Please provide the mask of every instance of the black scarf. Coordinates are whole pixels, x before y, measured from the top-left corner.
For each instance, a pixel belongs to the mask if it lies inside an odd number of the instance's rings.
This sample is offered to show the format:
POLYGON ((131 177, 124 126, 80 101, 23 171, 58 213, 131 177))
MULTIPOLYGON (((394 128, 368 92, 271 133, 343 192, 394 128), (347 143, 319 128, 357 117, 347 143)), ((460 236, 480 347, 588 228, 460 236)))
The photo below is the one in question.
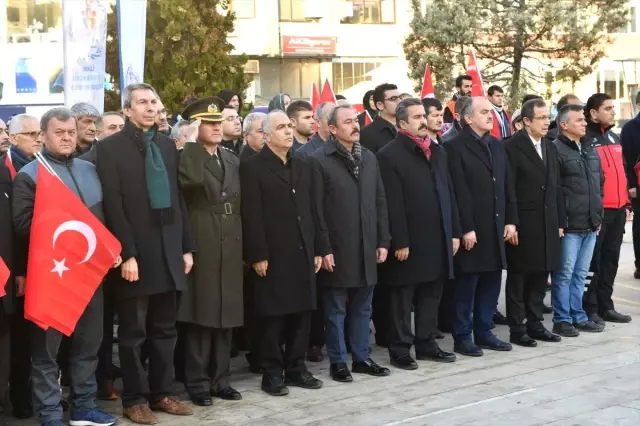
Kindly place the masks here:
POLYGON ((11 144, 10 148, 11 154, 11 160, 16 171, 20 171, 20 169, 32 161, 32 159, 28 157, 25 153, 16 146, 11 144))
POLYGON ((336 140, 336 145, 338 153, 345 163, 349 171, 356 180, 360 179, 359 178, 359 170, 361 163, 362 159, 361 146, 359 142, 356 142, 353 147, 353 151, 349 152, 346 147, 336 140))

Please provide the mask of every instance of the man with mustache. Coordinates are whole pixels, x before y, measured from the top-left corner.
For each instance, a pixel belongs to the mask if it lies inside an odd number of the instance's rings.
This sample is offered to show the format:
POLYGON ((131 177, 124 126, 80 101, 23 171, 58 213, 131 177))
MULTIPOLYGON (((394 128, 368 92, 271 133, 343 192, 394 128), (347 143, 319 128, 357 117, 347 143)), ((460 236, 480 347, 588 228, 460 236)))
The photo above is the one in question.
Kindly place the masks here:
POLYGON ((511 351, 511 345, 500 340, 491 332, 492 321, 501 287, 502 269, 506 269, 505 241, 511 240, 515 234, 518 217, 511 173, 504 145, 489 134, 493 127, 492 105, 485 97, 472 97, 464 104, 460 114, 466 124, 456 138, 444 145, 448 154, 449 166, 459 209, 462 232, 462 247, 456 258, 456 274, 454 336, 455 343, 454 351, 467 356, 483 356, 482 348, 500 351, 511 351))
POLYGON ((392 254, 381 285, 388 285, 390 321, 388 333, 391 364, 399 368, 410 370, 417 369, 418 365, 410 355, 411 346, 415 345, 417 359, 440 362, 452 362, 456 359, 455 355, 441 350, 434 339, 438 317, 438 309, 445 281, 454 277, 453 257, 459 248, 461 233, 458 212, 444 148, 433 142, 434 135, 428 124, 429 118, 420 99, 410 98, 402 101, 398 106, 396 114, 400 127, 398 136, 377 154, 388 203, 392 254), (411 330, 411 311, 415 311, 415 337, 411 330))
POLYGON ((312 155, 316 164, 315 189, 316 207, 320 230, 319 253, 330 253, 323 257, 323 269, 318 276, 324 305, 327 350, 331 365, 330 370, 331 377, 338 382, 351 382, 353 379, 346 363, 347 354, 344 327, 345 317, 349 320, 348 335, 353 359, 352 372, 380 376, 390 375, 390 371, 376 364, 369 356, 369 326, 373 288, 378 283, 377 264, 385 262, 390 242, 386 197, 375 154, 359 144, 360 131, 356 113, 350 105, 336 105, 329 114, 328 122, 332 135, 322 148, 312 155))
POLYGON ((510 343, 528 347, 538 346, 536 340, 551 342, 558 342, 562 338, 549 332, 543 325, 544 300, 549 273, 558 269, 560 265, 560 238, 564 236, 566 221, 565 205, 557 167, 557 150, 555 145, 547 141, 545 137, 549 127, 549 109, 543 99, 533 99, 523 105, 521 113, 525 129, 504 142, 510 162, 518 206, 519 226, 515 236, 507 247, 508 270, 506 286, 507 316, 510 329, 510 343))
POLYGON ((441 144, 441 139, 439 133, 443 123, 443 105, 437 98, 424 98, 421 102, 424 108, 426 117, 426 137, 428 137, 430 141, 436 144, 441 144))

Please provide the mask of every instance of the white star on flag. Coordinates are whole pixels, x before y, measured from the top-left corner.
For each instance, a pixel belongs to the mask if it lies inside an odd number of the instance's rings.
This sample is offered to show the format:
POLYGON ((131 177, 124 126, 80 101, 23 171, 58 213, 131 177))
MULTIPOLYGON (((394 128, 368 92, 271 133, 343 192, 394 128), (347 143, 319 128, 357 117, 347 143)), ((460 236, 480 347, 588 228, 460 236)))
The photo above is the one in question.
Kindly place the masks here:
POLYGON ((65 264, 66 259, 63 258, 61 261, 53 260, 55 265, 53 269, 50 271, 53 272, 58 273, 60 278, 62 278, 63 273, 70 270, 65 264))

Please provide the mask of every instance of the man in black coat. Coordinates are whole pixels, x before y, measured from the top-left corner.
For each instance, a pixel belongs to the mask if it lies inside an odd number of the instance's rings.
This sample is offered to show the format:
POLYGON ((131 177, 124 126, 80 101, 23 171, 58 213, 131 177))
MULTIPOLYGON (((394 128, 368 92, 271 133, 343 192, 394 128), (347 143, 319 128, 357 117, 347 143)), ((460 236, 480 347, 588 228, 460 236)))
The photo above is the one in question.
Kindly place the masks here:
POLYGON ((330 372, 333 379, 340 382, 349 382, 353 380, 346 363, 347 352, 345 343, 344 328, 345 316, 349 322, 348 332, 353 360, 352 371, 377 376, 387 376, 391 371, 376 364, 369 356, 369 326, 373 288, 378 283, 377 264, 385 262, 390 242, 386 197, 375 154, 359 144, 360 132, 356 114, 350 105, 338 105, 330 111, 328 121, 332 135, 322 148, 315 152, 312 157, 315 161, 314 193, 316 201, 316 210, 320 231, 320 253, 331 253, 323 257, 323 269, 318 277, 321 286, 324 309, 327 352, 331 363, 330 372))
MULTIPOLYGON (((399 93, 396 85, 385 83, 376 87, 373 94, 373 99, 376 107, 379 113, 371 124, 363 128, 360 139, 360 143, 375 154, 397 136, 396 119, 396 108, 400 101, 399 93)), ((388 301, 387 286, 377 286, 374 291, 374 295, 372 305, 372 319, 375 329, 375 338, 376 344, 383 347, 387 347, 387 338, 386 334, 389 322, 388 301)), ((381 272, 387 265, 380 265, 381 272)))
POLYGON ((288 395, 287 384, 310 389, 319 389, 323 382, 314 378, 306 368, 304 360, 308 344, 310 320, 316 297, 315 276, 321 265, 323 253, 318 253, 316 241, 316 223, 312 206, 312 167, 307 159, 292 155, 290 149, 294 141, 291 121, 284 112, 277 110, 268 114, 262 124, 266 142, 261 152, 242 162, 240 171, 243 196, 242 209, 245 262, 251 266, 249 274, 253 312, 259 338, 258 353, 263 374, 261 389, 272 396, 288 395))
POLYGON ((507 266, 504 243, 514 237, 518 220, 516 203, 510 169, 504 145, 489 134, 493 126, 492 105, 485 97, 473 97, 464 104, 460 114, 466 124, 456 138, 444 145, 448 154, 450 172, 453 180, 460 216, 462 231, 462 248, 456 257, 456 278, 454 331, 455 351, 468 356, 483 356, 482 348, 503 351, 512 350, 511 344, 500 341, 491 331, 493 317, 500 292, 502 271, 507 266))
POLYGON ((417 359, 452 363, 456 358, 454 354, 441 351, 434 339, 438 317, 438 308, 446 279, 454 277, 453 257, 459 248, 461 234, 458 213, 444 149, 428 136, 427 114, 420 99, 409 98, 399 103, 396 114, 400 128, 398 136, 377 154, 386 193, 392 242, 392 255, 389 259, 382 284, 389 287, 389 322, 388 335, 389 351, 392 365, 404 369, 416 369, 418 365, 408 352, 415 342, 417 359), (411 319, 412 307, 415 314, 415 337, 411 330, 411 319))
POLYGON ((560 239, 564 234, 566 219, 563 193, 560 187, 556 147, 545 139, 550 120, 548 107, 543 99, 533 99, 524 104, 521 114, 523 118, 524 128, 505 143, 505 146, 511 167, 518 208, 519 226, 515 237, 507 247, 508 271, 506 287, 507 315, 511 332, 510 342, 521 346, 532 347, 538 346, 536 340, 551 342, 558 342, 562 338, 549 332, 543 325, 544 300, 549 273, 558 269, 560 256, 560 239))
POLYGON ((137 423, 148 424, 156 420, 148 404, 147 394, 155 409, 178 415, 191 415, 192 408, 171 396, 173 383, 173 358, 176 335, 177 292, 185 290, 185 274, 189 273, 193 263, 192 253, 195 249, 184 201, 180 192, 177 177, 179 155, 172 140, 158 132, 154 121, 157 115, 158 97, 154 88, 146 84, 135 84, 127 87, 123 93, 124 111, 128 118, 123 130, 105 139, 97 147, 97 169, 103 188, 105 214, 108 228, 119 240, 122 246, 121 280, 115 284, 119 322, 119 347, 124 386, 122 397, 125 416, 137 423), (149 343, 150 361, 148 379, 141 361, 141 351, 145 340, 149 343))

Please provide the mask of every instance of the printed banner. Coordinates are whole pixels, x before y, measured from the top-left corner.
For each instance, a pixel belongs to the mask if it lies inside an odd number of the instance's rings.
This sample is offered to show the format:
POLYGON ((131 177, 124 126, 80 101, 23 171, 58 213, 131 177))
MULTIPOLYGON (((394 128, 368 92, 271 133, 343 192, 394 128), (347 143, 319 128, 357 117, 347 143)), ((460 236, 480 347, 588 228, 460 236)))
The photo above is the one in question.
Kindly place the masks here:
POLYGON ((86 102, 91 104, 102 113, 104 109, 104 92, 106 48, 107 16, 108 0, 63 0, 63 4, 64 90, 65 105, 69 107, 78 102, 86 102))
POLYGON ((146 16, 147 0, 117 0, 118 35, 120 58, 120 78, 121 92, 128 84, 140 83, 144 81, 144 64, 146 29, 146 16))

